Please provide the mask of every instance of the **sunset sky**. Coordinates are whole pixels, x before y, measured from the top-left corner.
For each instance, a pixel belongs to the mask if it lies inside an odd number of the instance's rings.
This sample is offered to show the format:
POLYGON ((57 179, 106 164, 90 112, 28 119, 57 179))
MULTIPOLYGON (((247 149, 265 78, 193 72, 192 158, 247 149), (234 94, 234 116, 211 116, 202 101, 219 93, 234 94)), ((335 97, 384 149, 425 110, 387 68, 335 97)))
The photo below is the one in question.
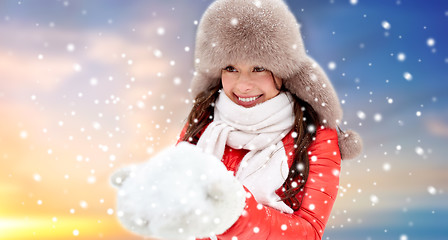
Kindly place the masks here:
MULTIPOLYGON (((115 190, 109 185, 109 176, 115 170, 128 164, 145 161, 164 148, 174 144, 192 104, 188 89, 193 73, 194 39, 198 21, 212 0, 89 1, 48 0, 42 1, 0 1, 0 155, 0 239, 143 239, 123 230, 115 215, 115 190)), ((308 54, 318 61, 328 74, 338 94, 344 109, 344 129, 355 129, 363 138, 365 147, 361 156, 356 159, 343 162, 339 195, 323 239, 393 239, 397 240, 446 239, 448 234, 448 43, 448 2, 443 0, 288 0, 288 5, 299 21, 308 54)))

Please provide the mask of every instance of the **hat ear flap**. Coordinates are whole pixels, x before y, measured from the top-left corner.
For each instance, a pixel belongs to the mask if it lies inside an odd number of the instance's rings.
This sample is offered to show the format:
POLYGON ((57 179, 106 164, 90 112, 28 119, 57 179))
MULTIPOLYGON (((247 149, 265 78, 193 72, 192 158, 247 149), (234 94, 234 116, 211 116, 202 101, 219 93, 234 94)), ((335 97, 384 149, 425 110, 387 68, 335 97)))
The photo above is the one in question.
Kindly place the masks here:
POLYGON ((359 135, 359 134, 351 130, 346 130, 348 131, 343 132, 340 130, 338 134, 338 142, 341 155, 341 158, 344 160, 352 159, 356 157, 362 152, 363 144, 362 139, 359 135))
POLYGON ((299 70, 284 82, 286 88, 303 100, 310 104, 319 116, 319 120, 322 125, 335 129, 342 118, 342 110, 336 93, 331 83, 323 70, 314 60, 309 57, 305 57, 303 62, 301 62, 299 70))

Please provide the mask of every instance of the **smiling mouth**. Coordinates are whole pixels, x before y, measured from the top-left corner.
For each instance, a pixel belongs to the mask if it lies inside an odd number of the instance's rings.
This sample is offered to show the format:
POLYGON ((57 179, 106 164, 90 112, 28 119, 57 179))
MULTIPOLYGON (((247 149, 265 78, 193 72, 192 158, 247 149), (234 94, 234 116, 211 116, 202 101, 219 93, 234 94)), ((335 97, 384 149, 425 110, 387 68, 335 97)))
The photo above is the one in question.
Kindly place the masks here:
POLYGON ((260 95, 258 96, 246 98, 238 97, 238 100, 246 103, 252 102, 256 100, 263 95, 260 95))

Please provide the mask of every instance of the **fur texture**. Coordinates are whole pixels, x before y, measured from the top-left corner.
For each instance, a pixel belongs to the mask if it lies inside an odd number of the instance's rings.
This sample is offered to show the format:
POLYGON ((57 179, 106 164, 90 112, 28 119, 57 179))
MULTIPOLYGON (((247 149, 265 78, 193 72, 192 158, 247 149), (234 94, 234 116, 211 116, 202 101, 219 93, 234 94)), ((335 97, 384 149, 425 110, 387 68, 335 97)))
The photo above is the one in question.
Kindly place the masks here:
POLYGON ((338 142, 341 154, 342 159, 352 159, 356 157, 362 150, 363 144, 361 137, 355 132, 351 130, 348 130, 343 133, 338 134, 338 142))
MULTIPOLYGON (((262 66, 269 70, 282 79, 285 86, 289 91, 310 104, 318 114, 322 124, 333 129, 341 122, 343 113, 336 92, 324 71, 317 63, 306 54, 300 31, 300 26, 286 4, 281 0, 217 0, 208 7, 201 20, 197 32, 195 54, 195 75, 192 81, 191 88, 193 96, 212 87, 217 86, 220 82, 221 70, 229 65, 243 62, 247 64, 262 66)), ((351 152, 350 156, 355 156, 361 152, 360 148, 354 147, 347 152, 351 152)), ((348 149, 352 146, 343 146, 344 149, 348 149)))
POLYGON ((165 239, 191 239, 208 237, 222 233, 232 226, 242 213, 245 206, 246 192, 243 187, 218 159, 211 155, 203 153, 198 147, 181 141, 176 147, 170 148, 162 152, 147 162, 137 166, 136 165, 119 170, 111 176, 112 185, 119 189, 117 200, 117 214, 122 225, 131 231, 144 236, 159 237, 165 239))

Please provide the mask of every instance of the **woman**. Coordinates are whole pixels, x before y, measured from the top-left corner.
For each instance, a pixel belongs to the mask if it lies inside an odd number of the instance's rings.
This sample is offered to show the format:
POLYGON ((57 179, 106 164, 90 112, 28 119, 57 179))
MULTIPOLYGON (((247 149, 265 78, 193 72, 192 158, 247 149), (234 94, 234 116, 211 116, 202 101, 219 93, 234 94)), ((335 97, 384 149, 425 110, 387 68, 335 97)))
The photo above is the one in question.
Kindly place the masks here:
MULTIPOLYGON (((271 239, 321 239, 337 194, 341 157, 347 159, 355 157, 361 150, 361 141, 357 134, 350 131, 338 133, 336 129, 342 117, 342 110, 332 85, 319 65, 306 55, 296 19, 282 0, 216 0, 205 12, 198 27, 195 54, 196 71, 191 87, 195 102, 179 140, 188 142, 221 160, 227 170, 232 173, 248 194, 242 198, 242 208, 229 207, 231 217, 223 218, 227 225, 204 231, 214 233, 213 239, 271 239)), ((237 206, 241 198, 234 200, 226 200, 224 206, 237 206)), ((198 230, 193 236, 198 237, 210 236, 198 230)), ((219 196, 229 196, 235 193, 227 191, 219 196)), ((183 232, 185 226, 177 226, 183 232)))
POLYGON ((248 202, 249 210, 255 212, 256 216, 241 218, 218 239, 227 239, 236 236, 240 239, 320 239, 322 235, 337 193, 340 164, 339 146, 343 157, 347 159, 355 157, 361 150, 359 137, 353 132, 341 133, 339 145, 336 127, 342 117, 342 113, 337 96, 325 74, 318 65, 306 55, 297 21, 284 3, 277 0, 255 1, 218 0, 209 7, 202 18, 198 29, 196 43, 196 74, 192 84, 192 92, 196 99, 183 135, 180 139, 200 145, 222 159, 228 170, 235 171, 237 178, 255 195, 255 199, 263 201, 265 211, 251 210, 257 206, 255 202, 248 202), (248 163, 262 153, 264 146, 277 146, 269 154, 288 156, 288 170, 280 172, 282 162, 278 156, 278 163, 268 163, 269 167, 260 172, 257 165, 247 165, 248 171, 239 170, 241 161, 248 163), (269 186, 273 179, 259 184, 259 180, 276 174, 281 179, 275 179, 278 186, 269 186), (288 99, 265 106, 263 102, 271 101, 283 94, 288 99), (267 138, 272 138, 271 142, 260 144, 257 138, 267 138), (282 114, 278 104, 283 104, 290 114, 282 114), (272 187, 267 194, 260 193, 259 188, 272 187), (273 193, 278 193, 283 202, 277 202, 273 193), (235 104, 248 109, 229 106, 229 99, 235 104), (258 226, 260 232, 254 233, 251 226, 258 226), (214 104, 218 97, 226 102, 214 104), (251 144, 259 144, 255 150, 251 150, 251 144), (252 117, 245 122, 244 113, 252 117), (220 115, 218 122, 215 115, 218 111, 220 115), (269 135, 275 127, 275 136, 269 135), (248 175, 255 179, 243 179, 248 175), (225 113, 230 116, 222 117, 225 113), (244 139, 230 139, 239 137, 244 139))

